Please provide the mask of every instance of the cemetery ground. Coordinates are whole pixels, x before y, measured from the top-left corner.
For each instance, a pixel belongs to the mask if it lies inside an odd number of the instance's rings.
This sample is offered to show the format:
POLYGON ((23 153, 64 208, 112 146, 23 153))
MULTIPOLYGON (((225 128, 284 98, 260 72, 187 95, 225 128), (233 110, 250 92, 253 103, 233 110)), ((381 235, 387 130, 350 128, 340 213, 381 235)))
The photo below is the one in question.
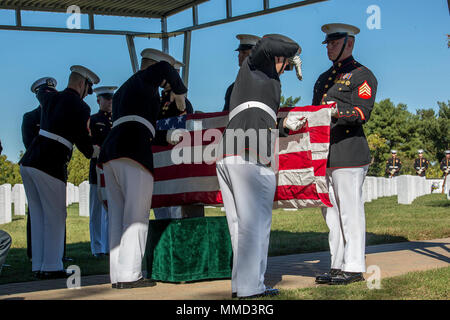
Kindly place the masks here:
MULTIPOLYGON (((367 246, 416 240, 440 239, 450 237, 450 203, 443 194, 430 194, 418 198, 410 205, 397 204, 397 196, 379 198, 365 204, 367 233, 366 242, 367 246)), ((342 287, 321 286, 314 288, 291 290, 283 289, 278 299, 449 299, 450 275, 450 267, 421 272, 414 272, 396 277, 382 279, 382 290, 367 290, 366 283, 357 283, 342 287)), ((292 254, 324 251, 328 250, 328 230, 319 208, 313 208, 296 211, 274 210, 269 251, 269 256, 276 256, 292 254)), ((78 204, 72 204, 68 209, 67 224, 67 256, 75 260, 65 263, 65 267, 74 264, 79 266, 82 271, 82 276, 102 274, 109 274, 108 258, 98 259, 91 256, 89 237, 89 218, 78 216, 78 204)), ((36 281, 31 274, 31 264, 26 255, 26 216, 13 216, 13 221, 0 227, 12 236, 13 242, 6 263, 11 266, 3 268, 0 278, 0 284, 15 282, 36 281)), ((225 214, 218 208, 206 208, 206 216, 222 216, 225 214)))

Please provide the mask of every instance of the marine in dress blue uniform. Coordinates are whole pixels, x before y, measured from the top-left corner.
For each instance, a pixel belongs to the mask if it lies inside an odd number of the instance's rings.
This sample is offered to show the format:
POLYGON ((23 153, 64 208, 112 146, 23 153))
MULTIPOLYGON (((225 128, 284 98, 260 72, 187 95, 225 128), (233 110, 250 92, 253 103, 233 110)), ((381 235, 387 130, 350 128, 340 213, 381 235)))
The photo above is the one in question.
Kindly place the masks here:
POLYGON ((272 158, 272 148, 277 128, 281 135, 287 135, 290 130, 299 130, 304 123, 299 116, 291 115, 279 120, 276 115, 280 105, 281 91, 280 76, 290 64, 289 59, 300 53, 300 46, 293 40, 282 35, 271 34, 263 37, 256 45, 248 57, 244 60, 237 76, 231 96, 229 121, 221 141, 223 154, 216 163, 217 174, 225 208, 233 252, 232 280, 231 284, 232 296, 243 297, 278 294, 277 290, 264 286, 264 275, 266 270, 273 202, 276 188, 275 174, 267 161, 272 158), (256 155, 248 151, 253 142, 247 141, 243 144, 236 143, 235 137, 239 139, 239 132, 256 132, 257 141, 254 142, 258 151, 256 155), (263 146, 267 147, 265 151, 261 150, 263 146))
MULTIPOLYGON (((91 252, 96 257, 101 257, 109 254, 108 231, 108 214, 99 196, 99 189, 97 178, 97 169, 96 171, 97 162, 97 158, 91 158, 90 164, 89 179, 90 187, 89 191, 90 221, 90 230, 91 252)), ((102 86, 94 89, 94 93, 96 93, 99 106, 99 112, 90 116, 89 125, 92 138, 92 143, 100 148, 112 127, 112 98, 117 87, 113 86, 102 86)))
POLYGON ((443 177, 446 177, 450 172, 450 150, 446 150, 445 152, 445 156, 442 160, 440 164, 440 168, 443 173, 443 177))
POLYGON ((32 271, 42 278, 50 278, 67 277, 62 261, 64 248, 64 239, 66 215, 66 196, 67 166, 72 154, 73 144, 89 159, 99 150, 93 147, 88 128, 88 122, 90 114, 90 107, 82 100, 86 95, 92 93, 92 85, 99 82, 98 76, 90 70, 82 66, 77 65, 70 68, 71 72, 68 87, 60 92, 46 86, 40 87, 36 94, 42 108, 39 134, 32 142, 20 161, 20 169, 32 217, 31 223, 32 233, 32 271))
MULTIPOLYGON (((238 34, 236 37, 240 43, 238 47, 235 51, 238 51, 238 62, 240 68, 244 60, 250 53, 253 48, 260 39, 260 37, 254 35, 246 34, 238 34)), ((222 111, 229 111, 230 100, 232 91, 234 86, 234 82, 226 89, 225 99, 225 103, 222 111)))
MULTIPOLYGON (((185 103, 186 107, 183 111, 178 108, 173 98, 172 92, 170 88, 166 89, 161 92, 161 106, 160 111, 158 115, 157 120, 165 119, 182 115, 188 114, 192 114, 194 111, 192 105, 189 100, 185 97, 185 103)), ((154 213, 156 219, 181 219, 186 211, 193 208, 193 206, 174 206, 170 207, 155 208, 153 209, 154 213)), ((180 69, 185 65, 182 62, 174 60, 173 66, 178 73, 180 73, 180 69)), ((197 209, 203 210, 203 206, 198 206, 197 209)))
POLYGON ((415 159, 414 164, 414 168, 418 176, 425 177, 426 175, 426 170, 427 170, 429 165, 429 161, 425 158, 423 156, 424 151, 423 149, 419 149, 418 151, 418 155, 419 157, 415 159))
MULTIPOLYGON (((24 114, 21 128, 22 136, 23 143, 25 147, 25 150, 29 148, 33 140, 39 133, 40 127, 41 107, 39 106, 34 109, 24 114)), ((48 87, 56 90, 57 81, 51 77, 44 77, 37 80, 32 84, 31 88, 31 92, 35 95, 39 87, 44 86, 48 86, 48 87)), ((26 228, 27 232, 27 255, 30 260, 32 257, 31 230, 31 216, 29 212, 29 208, 28 206, 27 215, 27 224, 26 228)), ((64 255, 65 257, 65 250, 64 255)))
POLYGON ((398 176, 402 168, 402 164, 401 160, 397 157, 397 151, 395 150, 391 150, 391 158, 389 158, 386 162, 385 171, 388 177, 391 178, 398 176))
POLYGON ((339 284, 346 284, 351 282, 364 280, 362 274, 365 270, 365 221, 364 204, 362 194, 362 187, 371 159, 368 145, 362 125, 368 121, 375 101, 377 86, 377 80, 371 71, 353 58, 352 53, 355 41, 355 35, 360 32, 357 27, 345 24, 327 24, 322 27, 322 31, 327 34, 323 44, 327 44, 328 57, 333 63, 332 67, 320 75, 314 86, 314 94, 312 104, 317 105, 336 102, 336 106, 332 112, 332 121, 330 125, 330 145, 326 175, 332 208, 323 208, 322 213, 329 229, 329 242, 331 257, 331 271, 316 277, 316 283, 339 284))
POLYGON ((103 166, 105 181, 105 188, 108 205, 110 261, 110 275, 112 286, 119 289, 149 286, 155 285, 154 281, 142 278, 142 259, 145 252, 152 195, 153 191, 153 165, 152 144, 167 144, 168 138, 168 132, 155 130, 157 117, 161 106, 159 88, 170 87, 174 94, 174 98, 179 108, 183 110, 185 95, 187 91, 177 71, 172 67, 173 59, 171 63, 164 61, 153 63, 149 61, 142 61, 140 70, 127 80, 115 93, 113 99, 113 126, 102 146, 98 162, 103 166))

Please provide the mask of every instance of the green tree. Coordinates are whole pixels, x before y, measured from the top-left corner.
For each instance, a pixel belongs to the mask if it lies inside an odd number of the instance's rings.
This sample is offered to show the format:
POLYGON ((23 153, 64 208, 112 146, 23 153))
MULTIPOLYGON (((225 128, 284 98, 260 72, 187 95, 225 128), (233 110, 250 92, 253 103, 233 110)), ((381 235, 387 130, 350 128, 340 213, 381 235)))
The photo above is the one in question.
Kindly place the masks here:
POLYGON ((22 179, 20 173, 20 169, 19 165, 8 160, 6 155, 1 155, 0 158, 0 185, 3 184, 8 183, 12 185, 19 183, 20 184, 22 183, 22 179))
POLYGON ((282 94, 280 101, 280 107, 292 107, 296 106, 296 104, 301 100, 301 96, 294 98, 291 96, 287 98, 285 98, 282 94))
POLYGON ((89 172, 90 160, 85 158, 83 154, 75 147, 72 156, 71 160, 68 165, 68 182, 72 183, 78 186, 82 182, 88 180, 89 176, 89 172))
POLYGON ((383 164, 384 164, 385 160, 385 154, 389 153, 389 148, 386 143, 386 139, 382 137, 376 133, 374 133, 367 136, 367 139, 372 158, 371 161, 371 165, 369 166, 368 175, 373 176, 380 176, 384 175, 385 168, 383 164))
POLYGON ((409 112, 405 104, 399 104, 396 106, 388 99, 376 103, 372 112, 370 120, 364 127, 371 151, 373 163, 369 170, 369 174, 379 176, 384 174, 385 162, 390 156, 390 149, 396 149, 403 165, 401 174, 415 174, 415 170, 413 167, 414 160, 417 156, 417 149, 424 149, 424 156, 429 160, 431 165, 427 173, 427 177, 437 177, 436 172, 438 172, 434 166, 438 165, 438 161, 444 156, 444 151, 450 144, 450 103, 438 102, 439 110, 437 115, 433 109, 421 109, 417 110, 415 115, 409 112))
MULTIPOLYGON (((368 174, 379 175, 384 175, 385 163, 390 156, 390 150, 394 149, 398 150, 398 156, 403 162, 414 154, 419 142, 417 133, 415 129, 414 120, 414 116, 407 110, 407 106, 403 104, 394 105, 388 98, 375 104, 371 114, 370 120, 364 126, 364 130, 367 137, 375 134, 376 136, 372 137, 373 142, 380 139, 385 143, 381 149, 379 144, 375 144, 371 150, 374 154, 374 162, 368 174)), ((402 173, 410 169, 405 164, 402 173)))

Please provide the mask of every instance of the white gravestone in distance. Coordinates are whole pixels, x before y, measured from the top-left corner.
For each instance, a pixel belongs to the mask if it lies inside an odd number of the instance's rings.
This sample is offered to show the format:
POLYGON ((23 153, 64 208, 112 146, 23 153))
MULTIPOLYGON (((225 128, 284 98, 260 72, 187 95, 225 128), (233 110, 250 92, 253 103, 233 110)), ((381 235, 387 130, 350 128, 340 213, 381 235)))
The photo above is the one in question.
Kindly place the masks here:
POLYGON ((414 177, 409 175, 403 175, 398 177, 397 176, 398 194, 398 203, 401 204, 411 204, 415 198, 416 196, 416 191, 414 177))
POLYGON ((74 187, 74 201, 75 203, 79 203, 79 187, 75 186, 74 187))
POLYGON ((0 224, 3 224, 8 223, 12 221, 11 202, 11 185, 9 184, 4 184, 0 186, 0 224))
POLYGON ((13 188, 12 189, 12 201, 14 204, 14 215, 22 215, 22 216, 26 214, 25 206, 26 198, 25 192, 23 184, 15 184, 13 188))
POLYGON ((89 217, 89 192, 90 186, 88 181, 83 181, 79 186, 79 216, 89 217))

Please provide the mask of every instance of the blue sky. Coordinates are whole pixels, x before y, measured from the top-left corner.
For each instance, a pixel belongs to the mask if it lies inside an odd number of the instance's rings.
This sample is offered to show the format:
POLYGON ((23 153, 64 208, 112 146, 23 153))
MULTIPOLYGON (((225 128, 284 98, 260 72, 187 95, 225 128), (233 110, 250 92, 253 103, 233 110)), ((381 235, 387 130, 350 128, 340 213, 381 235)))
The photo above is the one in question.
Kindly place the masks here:
MULTIPOLYGON (((324 35, 319 28, 325 23, 340 22, 356 25, 361 29, 355 45, 354 55, 357 60, 371 69, 378 80, 377 102, 388 97, 395 103, 406 103, 411 112, 421 108, 437 108, 436 102, 450 100, 450 51, 447 47, 446 35, 450 32, 450 17, 446 0, 421 1, 399 0, 332 0, 326 2, 194 31, 192 35, 191 62, 188 96, 195 109, 207 112, 220 111, 223 105, 225 91, 238 72, 236 34, 243 33, 262 35, 269 33, 282 33, 297 41, 303 49, 302 55, 304 80, 300 83, 292 72, 286 73, 281 77, 283 96, 302 96, 299 105, 311 104, 313 86, 318 76, 331 66, 331 62, 327 59, 325 46, 321 44, 324 35), (381 14, 381 29, 368 30, 366 22, 370 15, 366 11, 371 4, 379 6, 381 14)), ((30 90, 31 83, 43 76, 52 76, 58 80, 57 90, 66 88, 70 65, 81 64, 90 68, 100 76, 102 85, 120 85, 133 74, 124 36, 104 36, 40 32, 6 31, 0 30, 0 64, 1 68, 0 87, 0 137, 5 153, 10 161, 18 161, 19 150, 24 150, 20 130, 23 113, 35 108, 39 104, 30 90)), ((156 19, 144 19, 96 16, 95 25, 97 29, 116 29, 152 32, 160 32, 160 21, 156 19)), ((67 14, 23 12, 22 25, 66 27, 67 14)), ((225 0, 212 0, 199 6, 199 23, 225 18, 225 0)), ((262 0, 233 0, 233 16, 262 9, 262 0)), ((168 31, 188 26, 193 18, 189 9, 168 19, 168 31)), ((183 35, 170 39, 169 46, 170 54, 182 61, 183 47, 183 35)), ((161 49, 161 41, 156 39, 136 38, 135 43, 138 56, 142 49, 149 47, 161 49)), ((14 12, 0 9, 0 24, 14 24, 14 12)), ((94 114, 99 110, 94 95, 85 99, 94 114)), ((285 0, 270 0, 271 8, 293 2, 285 0)), ((83 15, 81 28, 88 28, 88 18, 83 15)))

